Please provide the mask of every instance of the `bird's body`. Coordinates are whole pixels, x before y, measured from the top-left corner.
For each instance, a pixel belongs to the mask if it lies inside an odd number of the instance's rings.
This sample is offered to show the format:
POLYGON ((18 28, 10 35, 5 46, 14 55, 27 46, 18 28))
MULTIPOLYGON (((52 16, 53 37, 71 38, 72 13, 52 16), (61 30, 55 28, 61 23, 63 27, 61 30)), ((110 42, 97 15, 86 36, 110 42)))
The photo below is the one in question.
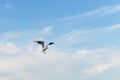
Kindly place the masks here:
POLYGON ((49 45, 56 44, 53 42, 48 43, 45 47, 45 42, 43 41, 33 41, 39 44, 41 44, 42 48, 42 52, 45 53, 47 53, 45 51, 47 50, 49 45))

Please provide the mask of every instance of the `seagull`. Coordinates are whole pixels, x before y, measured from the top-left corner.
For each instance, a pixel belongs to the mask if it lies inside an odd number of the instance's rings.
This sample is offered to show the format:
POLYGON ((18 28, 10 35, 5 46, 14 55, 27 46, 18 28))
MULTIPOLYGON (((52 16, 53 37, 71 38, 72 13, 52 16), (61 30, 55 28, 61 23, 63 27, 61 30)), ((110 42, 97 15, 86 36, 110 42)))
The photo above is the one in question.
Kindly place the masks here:
POLYGON ((41 44, 42 48, 42 52, 45 54, 47 52, 45 52, 48 48, 49 44, 50 45, 56 44, 53 42, 49 42, 45 47, 45 42, 43 41, 33 41, 39 44, 41 44))

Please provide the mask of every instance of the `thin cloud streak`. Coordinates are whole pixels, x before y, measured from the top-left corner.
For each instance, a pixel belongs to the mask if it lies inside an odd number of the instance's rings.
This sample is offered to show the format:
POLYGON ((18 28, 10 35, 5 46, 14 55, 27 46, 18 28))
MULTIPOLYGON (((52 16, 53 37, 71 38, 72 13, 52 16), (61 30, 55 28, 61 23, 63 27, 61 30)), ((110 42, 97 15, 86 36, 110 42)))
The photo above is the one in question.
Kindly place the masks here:
POLYGON ((51 26, 48 26, 43 29, 39 32, 38 33, 38 34, 47 35, 52 34, 52 30, 54 26, 53 25, 49 25, 51 26))
POLYGON ((120 28, 120 24, 117 24, 109 27, 103 28, 106 30, 119 30, 120 28))
POLYGON ((120 10, 120 5, 116 5, 114 6, 108 6, 102 7, 92 11, 81 14, 72 16, 65 17, 61 19, 60 20, 60 21, 64 21, 76 19, 83 18, 89 16, 96 16, 94 15, 99 16, 107 15, 112 13, 119 12, 120 10))
POLYGON ((103 36, 108 33, 111 33, 111 31, 115 31, 113 32, 118 31, 120 30, 120 24, 113 24, 115 25, 100 28, 95 28, 91 29, 90 27, 90 29, 82 30, 73 30, 67 33, 60 36, 60 39, 55 40, 60 42, 59 43, 62 41, 62 42, 66 42, 67 43, 63 44, 64 46, 67 45, 68 46, 69 44, 69 46, 76 43, 81 42, 86 42, 90 36, 95 38, 96 37, 103 35, 103 36))

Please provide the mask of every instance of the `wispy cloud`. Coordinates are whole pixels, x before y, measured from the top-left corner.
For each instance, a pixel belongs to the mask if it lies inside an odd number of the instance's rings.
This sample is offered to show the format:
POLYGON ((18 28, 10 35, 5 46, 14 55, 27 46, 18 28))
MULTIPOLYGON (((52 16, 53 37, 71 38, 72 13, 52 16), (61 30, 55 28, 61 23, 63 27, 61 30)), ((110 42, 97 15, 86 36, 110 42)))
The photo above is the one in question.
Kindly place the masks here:
POLYGON ((0 53, 3 54, 14 54, 19 52, 20 51, 18 47, 13 43, 9 42, 5 42, 4 44, 4 42, 0 42, 0 53))
POLYGON ((10 3, 8 3, 3 6, 6 8, 12 8, 12 4, 10 3))
POLYGON ((77 59, 85 58, 86 57, 93 55, 97 53, 102 53, 106 51, 106 49, 102 48, 98 48, 100 49, 87 50, 78 50, 76 54, 71 57, 76 60, 77 59))
POLYGON ((47 36, 54 35, 52 34, 53 32, 52 31, 54 26, 53 25, 49 25, 51 26, 48 26, 40 30, 26 30, 20 31, 20 30, 16 32, 17 31, 10 32, 12 31, 3 32, 5 33, 1 34, 0 33, 1 41, 9 41, 7 40, 12 41, 17 41, 22 40, 20 39, 28 41, 33 41, 39 39, 37 40, 42 40, 47 36), (18 40, 18 39, 19 39, 20 40, 18 40))
POLYGON ((77 51, 80 53, 76 53, 76 54, 72 56, 72 60, 73 59, 77 61, 86 59, 85 60, 85 61, 89 62, 87 63, 92 65, 84 69, 83 74, 84 78, 87 78, 95 76, 100 74, 101 73, 106 72, 104 71, 109 71, 109 69, 115 69, 113 68, 118 67, 120 66, 120 62, 119 64, 120 60, 119 57, 116 56, 119 56, 119 51, 116 50, 111 48, 112 49, 108 48, 100 48, 96 49, 85 50, 77 51))
POLYGON ((100 38, 102 34, 102 37, 106 35, 110 35, 107 33, 112 33, 113 34, 115 33, 110 31, 119 31, 120 29, 120 24, 114 24, 116 25, 109 26, 98 28, 92 28, 83 30, 79 29, 81 30, 77 29, 79 30, 73 30, 67 33, 60 36, 60 39, 59 38, 58 41, 60 40, 60 43, 62 41, 63 43, 64 41, 66 45, 70 45, 81 42, 85 42, 89 40, 90 40, 90 36, 92 38, 100 38))
POLYGON ((1 37, 2 39, 0 40, 5 40, 14 39, 20 37, 21 33, 17 32, 6 32, 2 34, 1 37))
MULTIPOLYGON (((99 74, 109 70, 110 69, 115 67, 119 67, 120 65, 119 63, 120 61, 119 57, 118 59, 116 55, 116 61, 115 59, 114 61, 115 58, 113 57, 109 57, 105 60, 107 60, 107 63, 106 61, 104 62, 103 63, 101 59, 101 63, 96 64, 85 70, 84 75, 86 77, 91 77, 99 74)), ((112 53, 112 55, 113 55, 113 54, 112 53)))
POLYGON ((117 24, 109 27, 103 28, 106 30, 119 30, 120 28, 120 24, 117 24))
POLYGON ((8 19, 10 18, 5 18, 7 19, 1 19, 0 21, 0 25, 3 25, 1 26, 11 23, 12 24, 16 23, 16 19, 12 18, 8 19))
POLYGON ((107 15, 112 13, 119 12, 120 10, 120 5, 116 5, 114 6, 107 6, 101 7, 95 10, 92 10, 92 11, 81 14, 71 16, 65 17, 59 20, 63 21, 77 19, 82 18, 90 16, 98 16, 107 15))
POLYGON ((52 30, 54 26, 53 25, 49 25, 51 26, 48 26, 43 29, 39 32, 37 33, 45 35, 47 34, 48 35, 52 33, 52 30))
POLYGON ((85 77, 89 77, 94 76, 107 70, 113 66, 110 64, 98 64, 100 65, 96 65, 91 68, 86 70, 84 74, 85 74, 85 77))

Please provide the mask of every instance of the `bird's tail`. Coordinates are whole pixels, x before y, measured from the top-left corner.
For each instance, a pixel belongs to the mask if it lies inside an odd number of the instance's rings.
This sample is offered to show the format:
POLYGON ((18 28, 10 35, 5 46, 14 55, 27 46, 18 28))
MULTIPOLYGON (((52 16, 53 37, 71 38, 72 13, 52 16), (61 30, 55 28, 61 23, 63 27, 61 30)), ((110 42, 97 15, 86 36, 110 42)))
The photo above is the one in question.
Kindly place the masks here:
POLYGON ((42 51, 44 50, 40 51, 44 54, 46 54, 46 51, 42 51))

